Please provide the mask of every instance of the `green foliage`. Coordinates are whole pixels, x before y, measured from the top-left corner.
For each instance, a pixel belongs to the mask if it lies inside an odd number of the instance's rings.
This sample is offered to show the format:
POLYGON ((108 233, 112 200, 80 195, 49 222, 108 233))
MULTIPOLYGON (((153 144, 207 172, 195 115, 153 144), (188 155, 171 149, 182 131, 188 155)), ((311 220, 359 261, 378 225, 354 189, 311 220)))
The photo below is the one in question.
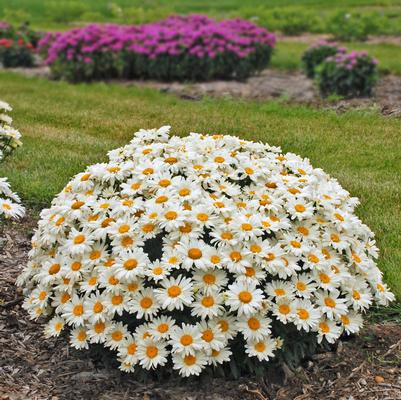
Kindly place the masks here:
POLYGON ((81 19, 84 14, 90 10, 85 3, 80 1, 72 1, 67 1, 69 2, 61 1, 57 1, 47 2, 46 10, 46 14, 54 21, 58 23, 63 23, 76 21, 81 19))
POLYGON ((345 13, 358 14, 363 18, 373 21, 377 28, 368 27, 368 34, 373 34, 376 28, 378 34, 389 35, 401 34, 401 14, 399 10, 401 0, 382 1, 374 0, 341 0, 337 1, 317 0, 270 0, 266 2, 255 0, 221 0, 217 2, 212 0, 193 1, 169 0, 89 0, 82 1, 74 0, 65 1, 46 0, 0 0, 0 19, 21 23, 29 20, 37 26, 56 29, 62 24, 62 29, 67 24, 83 21, 100 22, 104 21, 126 23, 157 20, 172 14, 206 13, 212 16, 220 18, 233 17, 256 18, 259 24, 269 29, 282 31, 291 34, 306 32, 331 32, 332 19, 340 12, 345 13))
POLYGON ((336 56, 327 58, 316 68, 316 78, 321 94, 325 96, 334 94, 347 97, 370 96, 377 79, 377 75, 376 64, 372 58, 367 55, 354 52, 347 55, 336 56), (354 58, 351 56, 357 54, 354 58))
POLYGON ((317 66, 321 64, 327 57, 335 55, 339 52, 339 48, 334 44, 324 42, 313 46, 307 49, 303 54, 301 60, 302 68, 309 79, 310 78, 314 78, 315 74, 315 70, 317 66))
POLYGON ((327 25, 328 31, 334 35, 336 39, 344 41, 363 41, 367 39, 369 34, 374 34, 378 32, 379 28, 378 23, 373 15, 362 15, 358 13, 351 13, 343 11, 340 11, 329 20, 327 25))
POLYGON ((240 58, 230 52, 221 53, 214 58, 207 57, 201 58, 187 54, 175 56, 167 55, 161 55, 153 59, 143 55, 135 54, 131 52, 105 52, 93 53, 90 63, 76 60, 68 62, 65 58, 61 57, 51 66, 53 76, 58 79, 62 78, 72 82, 87 81, 118 78, 123 79, 154 79, 164 81, 205 81, 213 79, 231 79, 244 80, 252 74, 262 70, 268 65, 273 49, 269 46, 259 45, 255 51, 246 57, 240 58))
POLYGON ((9 47, 0 46, 0 62, 5 68, 24 67, 29 67, 33 66, 34 62, 32 51, 24 45, 20 45, 16 42, 9 47))

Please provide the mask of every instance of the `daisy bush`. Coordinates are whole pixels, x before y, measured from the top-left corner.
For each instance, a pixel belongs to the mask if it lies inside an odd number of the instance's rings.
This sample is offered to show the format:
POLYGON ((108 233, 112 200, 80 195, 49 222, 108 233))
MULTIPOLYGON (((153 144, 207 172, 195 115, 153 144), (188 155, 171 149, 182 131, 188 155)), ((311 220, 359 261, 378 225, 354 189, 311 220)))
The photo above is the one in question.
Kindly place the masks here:
POLYGON ((363 323, 362 315, 374 304, 386 305, 395 298, 382 281, 382 274, 375 264, 378 253, 373 234, 353 212, 359 202, 322 170, 313 168, 308 160, 291 153, 283 154, 280 148, 243 140, 233 136, 192 134, 184 138, 168 135, 169 126, 155 130, 140 130, 127 146, 109 152, 109 162, 93 165, 74 177, 53 201, 50 208, 42 211, 38 227, 33 237, 29 263, 17 280, 26 295, 24 307, 32 318, 47 321, 44 329, 46 336, 68 335, 70 344, 77 349, 86 349, 92 344, 99 344, 114 353, 123 371, 148 370, 176 371, 183 376, 197 375, 208 366, 217 369, 226 362, 233 368, 261 365, 280 356, 286 348, 287 337, 298 342, 305 335, 313 337, 316 342, 334 343, 343 334, 358 333, 363 323))
MULTIPOLYGON (((9 104, 0 100, 0 163, 18 147, 22 145, 20 132, 12 127, 12 119, 8 114, 12 109, 9 104)), ((19 196, 11 190, 10 186, 6 178, 0 178, 0 217, 11 218, 18 218, 23 216, 25 212, 24 208, 21 205, 19 196)))
POLYGON ((135 26, 127 26, 108 24, 94 24, 60 33, 49 33, 39 43, 41 53, 46 56, 46 63, 50 66, 55 77, 76 81, 115 78, 136 78, 166 80, 205 80, 219 78, 230 78, 243 79, 267 66, 275 43, 275 35, 248 21, 238 19, 219 22, 202 15, 189 16, 172 16, 159 22, 135 26))

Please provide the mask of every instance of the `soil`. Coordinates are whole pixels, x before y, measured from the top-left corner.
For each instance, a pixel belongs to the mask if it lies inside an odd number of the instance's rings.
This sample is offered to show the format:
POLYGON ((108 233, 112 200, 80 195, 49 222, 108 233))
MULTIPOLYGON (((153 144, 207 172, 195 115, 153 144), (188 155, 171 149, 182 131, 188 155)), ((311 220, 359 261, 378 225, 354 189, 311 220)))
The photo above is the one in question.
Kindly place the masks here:
MULTIPOLYGON (((260 101, 276 99, 286 103, 302 104, 332 109, 341 112, 354 108, 373 108, 387 116, 401 117, 401 76, 389 75, 381 76, 376 87, 374 95, 369 98, 358 98, 339 100, 326 100, 322 99, 312 80, 308 79, 304 74, 298 71, 289 72, 272 69, 266 69, 261 74, 254 76, 243 82, 223 80, 198 83, 192 83, 145 81, 113 81, 128 86, 154 88, 163 92, 170 93, 187 100, 199 100, 206 96, 248 99, 260 101)), ((50 71, 48 67, 38 67, 36 68, 16 68, 11 70, 24 75, 50 78, 50 71)))
MULTIPOLYGON (((306 33, 296 35, 291 35, 277 34, 277 40, 279 41, 281 40, 286 41, 299 42, 308 44, 312 44, 322 40, 329 41, 334 41, 333 35, 329 34, 322 34, 306 33)), ((379 35, 369 36, 363 43, 370 44, 384 44, 401 45, 401 36, 379 35)))
POLYGON ((284 368, 284 373, 276 374, 274 381, 269 377, 258 380, 249 378, 232 381, 219 379, 173 380, 164 383, 156 382, 141 383, 134 381, 132 377, 95 360, 90 351, 76 351, 69 347, 65 338, 44 339, 41 324, 29 320, 21 305, 22 299, 21 292, 13 283, 26 262, 30 244, 29 240, 37 219, 31 216, 18 223, 8 223, 0 229, 0 400, 70 400, 88 399, 111 400, 135 399, 146 400, 199 400, 203 399, 218 400, 375 400, 392 400, 401 399, 401 326, 391 322, 367 325, 360 336, 340 342, 336 351, 318 353, 295 371, 284 368))

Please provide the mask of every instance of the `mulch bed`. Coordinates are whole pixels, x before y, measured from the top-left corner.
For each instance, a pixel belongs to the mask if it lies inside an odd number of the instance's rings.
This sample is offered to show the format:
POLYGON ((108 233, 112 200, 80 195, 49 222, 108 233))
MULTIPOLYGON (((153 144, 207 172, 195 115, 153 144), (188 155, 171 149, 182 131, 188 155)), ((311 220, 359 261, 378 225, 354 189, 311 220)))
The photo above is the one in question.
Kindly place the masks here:
POLYGON ((320 399, 347 400, 392 400, 401 399, 401 326, 391 323, 369 324, 359 336, 339 343, 336 351, 317 354, 292 373, 287 369, 273 380, 269 377, 263 380, 243 379, 236 381, 227 381, 220 379, 208 380, 204 379, 141 383, 133 381, 132 377, 95 360, 90 351, 76 351, 69 347, 65 338, 44 339, 41 325, 29 320, 21 305, 21 291, 14 286, 15 279, 25 264, 30 246, 29 238, 36 223, 36 218, 28 217, 21 223, 8 223, 0 229, 0 400, 36 400, 49 399, 53 400, 82 399, 117 400, 131 399, 152 400, 199 400, 203 399, 220 400, 316 400, 320 399))

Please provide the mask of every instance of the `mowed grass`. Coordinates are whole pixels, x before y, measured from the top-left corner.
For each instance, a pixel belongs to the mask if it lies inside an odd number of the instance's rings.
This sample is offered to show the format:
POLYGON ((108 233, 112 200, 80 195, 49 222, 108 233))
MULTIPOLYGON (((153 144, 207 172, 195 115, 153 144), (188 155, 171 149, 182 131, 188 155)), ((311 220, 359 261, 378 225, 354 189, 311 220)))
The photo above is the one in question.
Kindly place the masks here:
POLYGON ((128 24, 154 21, 172 14, 206 13, 217 18, 226 18, 239 17, 257 19, 258 23, 273 30, 280 30, 294 32, 294 24, 298 26, 296 32, 330 32, 332 17, 341 12, 360 14, 374 21, 375 27, 371 26, 371 33, 389 34, 397 35, 401 34, 401 17, 400 12, 401 0, 339 0, 335 1, 323 0, 246 0, 221 0, 217 1, 211 0, 100 0, 0 0, 0 19, 18 23, 30 21, 34 27, 47 30, 66 29, 79 23, 88 22, 116 22, 128 24))
MULTIPOLYGON (((379 63, 378 68, 381 73, 389 73, 397 75, 401 75, 401 46, 393 44, 387 44, 383 43, 377 44, 354 42, 356 43, 339 43, 340 46, 344 46, 349 50, 366 50, 372 56, 378 59, 379 63)), ((301 68, 301 57, 303 53, 309 46, 308 44, 301 42, 279 40, 272 58, 271 65, 272 67, 285 70, 295 70, 301 68)))
POLYGON ((297 106, 288 106, 273 102, 263 103, 207 99, 197 102, 191 102, 154 91, 100 83, 89 85, 75 85, 19 76, 11 73, 0 72, 1 98, 13 104, 15 125, 23 134, 24 145, 5 163, 0 167, 0 176, 8 176, 14 189, 21 194, 24 202, 31 206, 43 207, 49 204, 54 195, 60 191, 74 174, 81 171, 89 164, 105 161, 107 151, 127 143, 137 129, 157 127, 168 124, 173 125, 173 133, 181 135, 189 132, 220 133, 232 134, 257 141, 261 140, 274 145, 280 145, 285 152, 291 151, 311 159, 314 166, 322 168, 340 181, 343 186, 362 201, 357 213, 376 233, 381 252, 379 264, 392 288, 401 300, 401 262, 399 229, 401 224, 400 167, 401 142, 400 138, 400 120, 382 117, 371 111, 353 111, 338 115, 333 112, 297 106))

